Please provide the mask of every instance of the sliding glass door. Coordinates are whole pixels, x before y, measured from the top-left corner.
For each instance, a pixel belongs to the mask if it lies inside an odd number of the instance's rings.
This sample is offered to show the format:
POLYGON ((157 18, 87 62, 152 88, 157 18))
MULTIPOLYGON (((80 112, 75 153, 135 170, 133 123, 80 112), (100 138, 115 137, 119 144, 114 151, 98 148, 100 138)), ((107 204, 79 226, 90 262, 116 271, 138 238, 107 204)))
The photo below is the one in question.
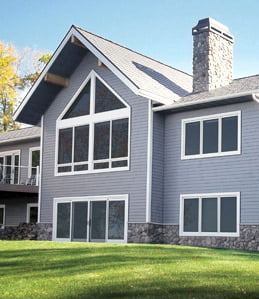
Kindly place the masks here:
POLYGON ((91 213, 90 232, 91 232, 90 237, 90 241, 93 242, 105 242, 106 232, 106 201, 92 201, 91 204, 91 213))
POLYGON ((126 226, 126 208, 125 199, 122 200, 110 198, 104 198, 106 199, 82 200, 70 199, 65 202, 57 199, 54 206, 56 218, 54 224, 54 239, 56 240, 84 242, 125 242, 127 233, 126 226))
POLYGON ((72 217, 72 241, 87 241, 87 236, 88 208, 88 202, 73 202, 72 205, 72 212, 73 210, 72 217))

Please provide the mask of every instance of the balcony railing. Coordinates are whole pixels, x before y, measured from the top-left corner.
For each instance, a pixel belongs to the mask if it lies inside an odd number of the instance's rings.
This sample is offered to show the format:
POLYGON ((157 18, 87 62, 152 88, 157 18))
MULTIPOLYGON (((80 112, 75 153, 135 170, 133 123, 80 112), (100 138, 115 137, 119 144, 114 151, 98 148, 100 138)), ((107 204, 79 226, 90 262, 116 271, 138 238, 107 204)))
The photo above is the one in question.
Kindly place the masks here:
POLYGON ((38 186, 39 184, 39 166, 35 167, 22 166, 6 165, 0 164, 0 184, 25 185, 30 186, 38 186))

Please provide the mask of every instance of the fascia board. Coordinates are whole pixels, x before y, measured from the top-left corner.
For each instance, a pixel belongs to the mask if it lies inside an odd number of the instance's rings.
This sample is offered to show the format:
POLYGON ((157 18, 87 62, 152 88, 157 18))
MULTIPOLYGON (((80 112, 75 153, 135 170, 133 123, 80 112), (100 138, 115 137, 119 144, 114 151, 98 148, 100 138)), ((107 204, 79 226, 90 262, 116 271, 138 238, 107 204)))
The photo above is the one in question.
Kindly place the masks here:
POLYGON ((228 95, 218 96, 213 97, 200 100, 191 102, 184 103, 174 104, 163 106, 153 108, 153 111, 161 111, 172 110, 178 108, 186 107, 194 105, 208 103, 220 100, 229 99, 231 99, 237 97, 247 96, 251 96, 255 93, 258 93, 259 91, 259 90, 253 90, 255 91, 243 92, 237 93, 228 95))

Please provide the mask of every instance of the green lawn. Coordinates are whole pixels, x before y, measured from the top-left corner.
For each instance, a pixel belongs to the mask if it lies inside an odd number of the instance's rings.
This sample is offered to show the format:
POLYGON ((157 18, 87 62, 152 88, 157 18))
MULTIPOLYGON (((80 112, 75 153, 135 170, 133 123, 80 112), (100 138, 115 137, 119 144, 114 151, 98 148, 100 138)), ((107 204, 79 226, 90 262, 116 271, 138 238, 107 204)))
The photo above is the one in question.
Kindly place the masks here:
POLYGON ((0 298, 115 298, 259 298, 259 253, 213 249, 162 245, 143 245, 127 244, 123 245, 105 244, 73 243, 26 241, 0 241, 0 298))

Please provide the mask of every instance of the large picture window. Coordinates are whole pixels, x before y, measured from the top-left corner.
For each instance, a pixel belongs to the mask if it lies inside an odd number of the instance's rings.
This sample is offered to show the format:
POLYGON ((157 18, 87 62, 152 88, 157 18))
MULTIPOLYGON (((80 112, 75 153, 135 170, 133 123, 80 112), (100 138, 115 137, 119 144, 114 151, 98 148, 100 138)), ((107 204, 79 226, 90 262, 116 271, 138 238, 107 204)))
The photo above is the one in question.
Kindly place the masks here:
POLYGON ((128 148, 128 119, 120 119, 107 122, 104 122, 95 124, 94 150, 94 168, 100 169, 101 168, 113 168, 127 166, 128 148))
POLYGON ((198 236, 198 235, 205 236, 215 236, 219 235, 226 236, 239 236, 239 213, 240 197, 239 193, 223 193, 221 194, 206 194, 184 195, 181 196, 180 213, 180 234, 189 236, 193 235, 198 236))
POLYGON ((239 154, 241 145, 241 115, 240 111, 235 112, 221 114, 182 120, 182 159, 198 158, 229 155, 239 154))
POLYGON ((129 169, 129 127, 130 107, 112 90, 107 85, 95 72, 91 73, 75 96, 68 105, 57 121, 57 147, 56 156, 57 166, 56 170, 57 175, 88 172, 119 170, 129 169))

